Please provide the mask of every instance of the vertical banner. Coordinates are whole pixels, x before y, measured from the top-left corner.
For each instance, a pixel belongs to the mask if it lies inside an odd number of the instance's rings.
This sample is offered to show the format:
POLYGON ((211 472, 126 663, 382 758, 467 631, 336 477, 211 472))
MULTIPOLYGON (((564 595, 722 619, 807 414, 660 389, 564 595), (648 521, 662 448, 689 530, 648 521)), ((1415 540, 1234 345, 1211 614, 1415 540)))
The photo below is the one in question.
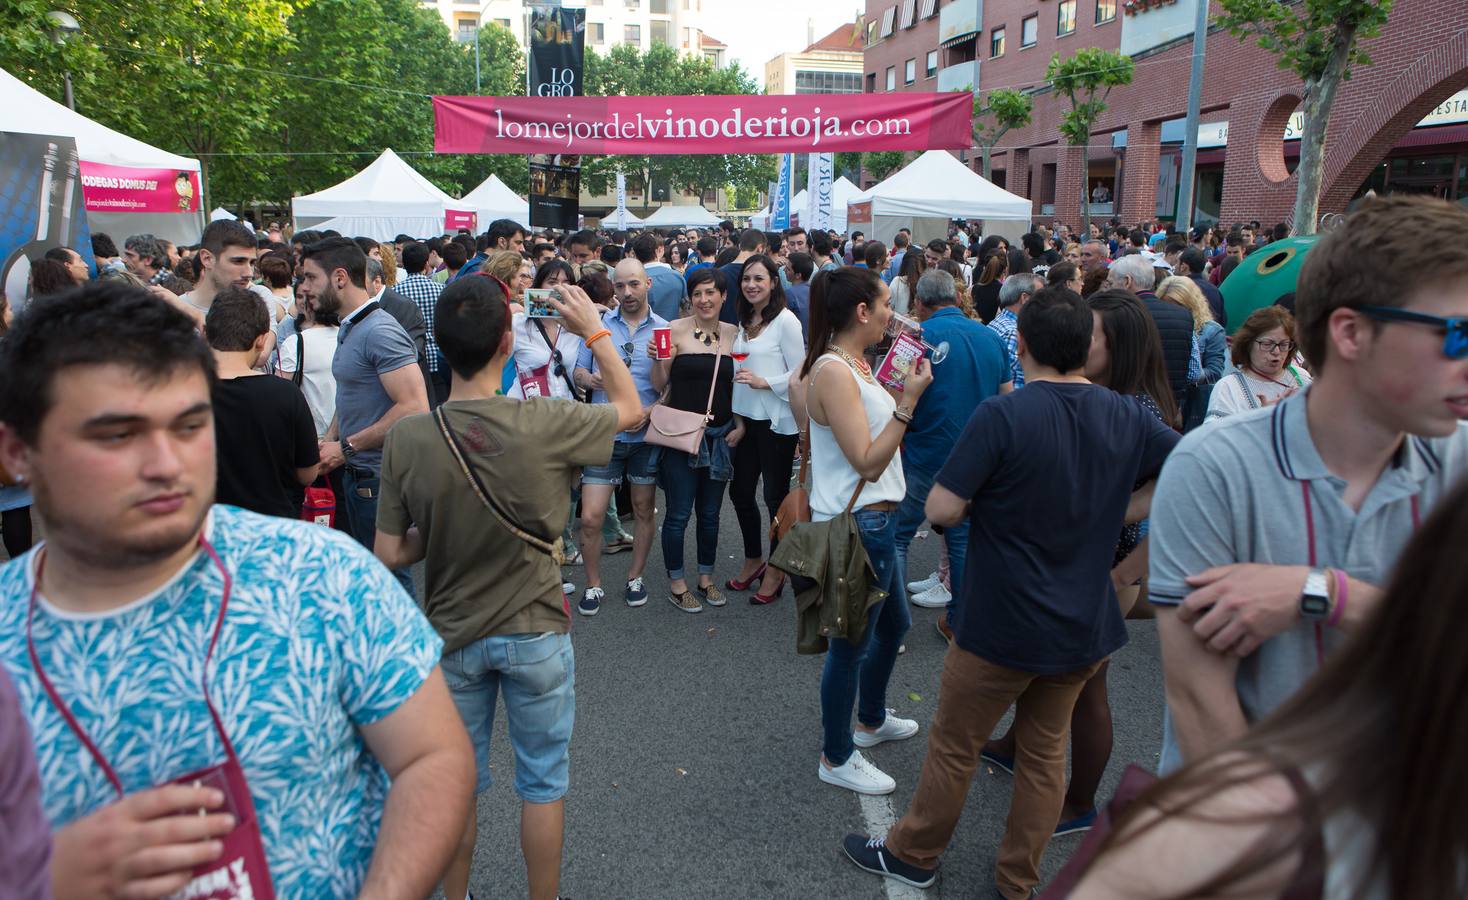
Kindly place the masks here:
MULTIPOLYGON (((529 64, 527 70, 527 95, 532 98, 581 96, 583 92, 583 71, 585 28, 585 8, 531 6, 529 13, 529 64)), ((530 176, 529 216, 531 226, 573 230, 578 227, 580 182, 579 154, 538 154, 529 156, 530 176)))
POLYGON ((776 231, 789 228, 791 215, 791 185, 793 173, 793 154, 784 154, 781 159, 778 180, 775 193, 771 200, 770 208, 771 212, 770 229, 776 231))
POLYGON ((615 221, 617 229, 625 231, 627 227, 626 186, 625 173, 617 172, 616 177, 616 185, 617 205, 615 213, 615 221))
MULTIPOLYGON (((68 246, 93 265, 78 154, 73 137, 0 132, 0 197, 4 198, 5 215, 0 216, 0 290, 7 296, 12 310, 19 311, 27 303, 30 262, 56 246, 68 246)), ((171 191, 173 186, 170 181, 164 186, 171 191)))
POLYGON ((808 229, 831 229, 832 223, 834 153, 809 154, 807 181, 807 209, 802 218, 802 224, 808 229))

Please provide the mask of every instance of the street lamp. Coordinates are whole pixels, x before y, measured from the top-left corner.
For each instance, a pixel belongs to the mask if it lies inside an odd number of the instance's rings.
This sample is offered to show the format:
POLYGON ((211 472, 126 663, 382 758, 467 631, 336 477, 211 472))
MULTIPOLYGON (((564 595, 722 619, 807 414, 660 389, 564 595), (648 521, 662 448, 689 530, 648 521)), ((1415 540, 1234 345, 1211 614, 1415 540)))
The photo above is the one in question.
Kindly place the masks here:
MULTIPOLYGON (((80 32, 81 27, 77 19, 67 12, 58 10, 52 10, 47 13, 46 17, 50 26, 49 32, 51 39, 58 47, 63 46, 70 37, 80 32)), ((65 101, 68 108, 75 112, 75 106, 72 85, 69 70, 64 70, 64 79, 65 101)))

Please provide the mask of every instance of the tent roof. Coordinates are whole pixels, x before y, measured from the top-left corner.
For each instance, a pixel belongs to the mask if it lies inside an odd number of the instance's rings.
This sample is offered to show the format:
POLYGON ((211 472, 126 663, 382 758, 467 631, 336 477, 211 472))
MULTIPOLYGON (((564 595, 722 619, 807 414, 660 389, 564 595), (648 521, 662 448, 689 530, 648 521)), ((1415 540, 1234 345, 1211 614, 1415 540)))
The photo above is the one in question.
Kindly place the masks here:
POLYGON ((717 226, 720 220, 700 205, 667 205, 660 208, 642 221, 644 225, 650 227, 673 226, 717 226))
POLYGON ((1033 208, 1031 201, 1006 191, 974 172, 945 150, 930 150, 887 179, 865 192, 850 198, 848 202, 872 201, 872 215, 959 218, 995 220, 1030 220, 1033 208))
POLYGON ((108 128, 58 103, 4 70, 0 70, 0 95, 6 99, 0 106, 0 131, 74 137, 80 158, 84 161, 110 165, 200 171, 200 163, 196 160, 168 152, 108 128))
POLYGON ((441 219, 446 209, 460 209, 462 204, 435 186, 391 150, 387 149, 366 168, 336 185, 314 193, 294 198, 292 202, 294 215, 307 217, 326 216, 437 216, 441 219))
POLYGON ((492 174, 458 201, 456 208, 472 210, 479 214, 481 230, 486 229, 494 219, 509 218, 525 226, 529 226, 529 204, 500 180, 497 175, 492 174))
MULTIPOLYGON (((628 227, 642 226, 646 224, 646 220, 627 210, 626 213, 626 223, 628 227)), ((603 227, 615 225, 617 221, 617 209, 614 208, 601 218, 601 223, 603 227)))

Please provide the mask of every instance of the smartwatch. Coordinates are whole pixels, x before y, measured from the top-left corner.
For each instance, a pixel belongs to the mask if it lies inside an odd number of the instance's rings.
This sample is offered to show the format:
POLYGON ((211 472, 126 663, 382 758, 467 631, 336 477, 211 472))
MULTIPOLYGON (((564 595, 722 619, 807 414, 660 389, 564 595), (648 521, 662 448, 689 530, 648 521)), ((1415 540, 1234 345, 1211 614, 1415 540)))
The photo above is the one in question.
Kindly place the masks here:
POLYGON ((1299 613, 1303 619, 1311 621, 1325 621, 1331 612, 1331 602, 1328 587, 1328 578, 1325 570, 1310 568, 1299 601, 1299 613))

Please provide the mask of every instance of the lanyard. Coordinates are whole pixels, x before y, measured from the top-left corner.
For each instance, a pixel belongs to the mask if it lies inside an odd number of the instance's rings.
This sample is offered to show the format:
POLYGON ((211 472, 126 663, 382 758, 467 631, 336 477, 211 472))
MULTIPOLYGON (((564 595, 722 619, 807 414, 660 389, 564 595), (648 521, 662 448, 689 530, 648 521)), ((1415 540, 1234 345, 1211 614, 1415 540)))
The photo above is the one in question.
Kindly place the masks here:
MULTIPOLYGON (((1309 481, 1302 479, 1301 483, 1308 544, 1308 566, 1313 569, 1318 567, 1317 546, 1309 481)), ((1324 631, 1321 623, 1316 622, 1314 626, 1317 663, 1323 666, 1325 653, 1324 648, 1324 631)), ((1415 494, 1410 497, 1411 511, 1414 532, 1420 526, 1420 494, 1415 494)))
MULTIPOLYGON (((32 624, 45 557, 43 552, 38 559, 33 586, 30 596, 26 625, 27 649, 32 666, 50 701, 102 770, 120 797, 125 793, 119 777, 100 750, 74 716, 45 673, 35 648, 32 636, 32 624)), ((229 760, 233 762, 238 759, 218 714, 209 697, 207 678, 208 667, 220 633, 232 587, 232 578, 210 542, 201 534, 197 542, 213 561, 223 579, 223 586, 219 611, 214 624, 201 673, 201 681, 205 702, 229 760)))

